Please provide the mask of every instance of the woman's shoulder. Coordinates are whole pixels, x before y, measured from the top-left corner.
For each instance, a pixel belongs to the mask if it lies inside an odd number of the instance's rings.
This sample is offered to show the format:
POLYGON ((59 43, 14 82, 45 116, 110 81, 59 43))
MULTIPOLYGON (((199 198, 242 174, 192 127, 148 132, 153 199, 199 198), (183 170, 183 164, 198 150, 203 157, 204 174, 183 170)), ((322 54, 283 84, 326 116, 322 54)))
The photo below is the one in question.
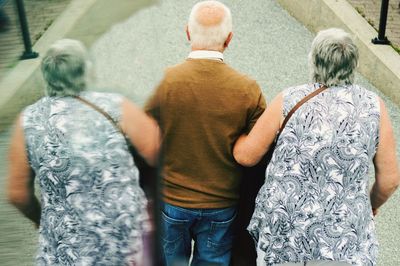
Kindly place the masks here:
POLYGON ((361 86, 356 84, 348 86, 348 89, 351 89, 352 95, 353 93, 353 98, 354 104, 365 105, 369 106, 368 107, 370 112, 379 112, 380 110, 380 98, 376 93, 361 86))
POLYGON ((297 95, 305 97, 304 96, 306 95, 318 88, 318 84, 314 84, 308 83, 309 84, 304 84, 288 87, 286 88, 282 91, 283 97, 287 97, 288 96, 292 97, 297 95))
POLYGON ((39 111, 44 109, 46 105, 46 104, 49 100, 49 98, 48 96, 44 96, 35 102, 23 108, 22 113, 23 116, 27 115, 32 114, 39 111))
POLYGON ((84 91, 86 92, 81 93, 81 96, 94 104, 99 107, 111 116, 115 121, 119 121, 121 117, 122 113, 122 104, 125 98, 122 94, 111 92, 84 91))
POLYGON ((23 127, 32 126, 37 125, 40 119, 41 122, 42 120, 47 121, 46 119, 41 119, 50 115, 51 107, 49 103, 50 101, 50 97, 46 96, 44 96, 35 102, 23 108, 20 114, 21 119, 21 123, 23 127))
POLYGON ((91 99, 94 100, 106 100, 114 102, 119 102, 120 104, 124 98, 125 97, 121 94, 112 92, 106 92, 90 91, 86 91, 82 93, 81 94, 81 95, 89 100, 91 99))
POLYGON ((313 91, 319 87, 315 84, 304 84, 300 85, 289 87, 283 90, 282 93, 283 101, 284 105, 284 109, 289 108, 289 109, 302 99, 313 91))
POLYGON ((370 99, 379 100, 379 96, 374 92, 365 88, 360 85, 354 84, 355 85, 351 85, 351 88, 354 92, 355 93, 361 96, 364 96, 370 99))

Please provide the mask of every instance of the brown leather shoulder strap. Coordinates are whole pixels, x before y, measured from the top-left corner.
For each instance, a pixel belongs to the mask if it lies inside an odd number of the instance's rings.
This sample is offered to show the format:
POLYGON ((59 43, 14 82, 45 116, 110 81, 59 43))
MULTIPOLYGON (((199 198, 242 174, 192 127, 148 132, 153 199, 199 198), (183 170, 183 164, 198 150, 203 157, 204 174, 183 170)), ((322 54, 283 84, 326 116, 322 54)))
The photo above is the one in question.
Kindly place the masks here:
POLYGON ((290 110, 288 114, 285 118, 283 122, 277 135, 276 139, 278 139, 278 138, 280 134, 283 130, 289 120, 295 111, 306 102, 310 99, 314 97, 323 91, 327 89, 328 88, 324 85, 321 85, 321 87, 306 96, 301 100, 290 110))
POLYGON ((122 129, 118 123, 106 112, 102 109, 96 105, 79 96, 73 96, 74 98, 87 105, 94 109, 100 113, 111 122, 114 127, 119 131, 120 131, 123 136, 125 136, 125 135, 122 129))

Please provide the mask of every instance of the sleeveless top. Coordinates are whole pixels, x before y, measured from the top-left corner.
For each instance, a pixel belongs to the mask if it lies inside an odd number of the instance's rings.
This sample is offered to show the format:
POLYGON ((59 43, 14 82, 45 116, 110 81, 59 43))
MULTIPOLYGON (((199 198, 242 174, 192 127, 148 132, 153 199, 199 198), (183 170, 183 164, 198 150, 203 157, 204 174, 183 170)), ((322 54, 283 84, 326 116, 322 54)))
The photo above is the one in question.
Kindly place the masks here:
MULTIPOLYGON (((123 135, 99 112, 71 97, 45 97, 23 110, 23 124, 28 158, 40 186, 42 212, 39 233, 39 249, 36 262, 40 265, 135 265, 141 261, 143 231, 148 228, 146 208, 147 203, 143 191, 139 186, 138 171, 129 152, 123 135)), ((116 121, 120 121, 123 96, 107 93, 83 92, 81 96, 97 105, 110 114, 116 121)))
MULTIPOLYGON (((304 104, 296 111, 288 122, 279 139, 271 161, 266 170, 266 180, 256 199, 256 208, 249 225, 248 230, 257 242, 258 249, 265 255, 264 260, 266 265, 289 262, 300 262, 312 260, 328 260, 341 261, 360 266, 376 265, 377 243, 369 194, 369 167, 377 149, 379 138, 380 112, 379 98, 372 92, 356 85, 329 88, 304 104)), ((286 116, 293 106, 305 96, 318 88, 318 84, 308 84, 283 90, 283 115, 286 116)))

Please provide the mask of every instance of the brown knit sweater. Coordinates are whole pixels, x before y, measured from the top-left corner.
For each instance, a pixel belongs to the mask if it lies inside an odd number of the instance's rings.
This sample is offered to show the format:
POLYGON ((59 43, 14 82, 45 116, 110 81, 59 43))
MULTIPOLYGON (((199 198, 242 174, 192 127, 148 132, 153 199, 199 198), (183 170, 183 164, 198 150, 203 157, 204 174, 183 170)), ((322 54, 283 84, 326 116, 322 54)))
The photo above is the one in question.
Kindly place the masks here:
POLYGON ((236 71, 221 61, 205 59, 188 59, 183 63, 168 69, 163 79, 145 107, 146 111, 157 120, 161 128, 163 136, 162 173, 164 182, 163 193, 164 201, 170 204, 185 208, 223 208, 235 205, 238 199, 238 190, 242 174, 241 167, 236 163, 232 154, 233 145, 240 134, 248 132, 265 109, 265 100, 259 87, 255 81, 236 71))

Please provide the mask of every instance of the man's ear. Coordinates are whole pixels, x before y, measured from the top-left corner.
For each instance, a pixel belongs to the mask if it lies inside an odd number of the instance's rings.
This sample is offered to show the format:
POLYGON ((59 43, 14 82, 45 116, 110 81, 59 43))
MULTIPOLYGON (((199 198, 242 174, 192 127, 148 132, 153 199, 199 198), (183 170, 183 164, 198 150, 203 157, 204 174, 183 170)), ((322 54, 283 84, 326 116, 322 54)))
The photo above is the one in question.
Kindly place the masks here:
POLYGON ((186 25, 185 29, 188 41, 190 42, 191 40, 189 30, 188 25, 186 25))
POLYGON ((233 36, 233 32, 230 32, 228 35, 228 36, 224 43, 224 48, 227 48, 228 47, 230 42, 231 42, 233 36))

